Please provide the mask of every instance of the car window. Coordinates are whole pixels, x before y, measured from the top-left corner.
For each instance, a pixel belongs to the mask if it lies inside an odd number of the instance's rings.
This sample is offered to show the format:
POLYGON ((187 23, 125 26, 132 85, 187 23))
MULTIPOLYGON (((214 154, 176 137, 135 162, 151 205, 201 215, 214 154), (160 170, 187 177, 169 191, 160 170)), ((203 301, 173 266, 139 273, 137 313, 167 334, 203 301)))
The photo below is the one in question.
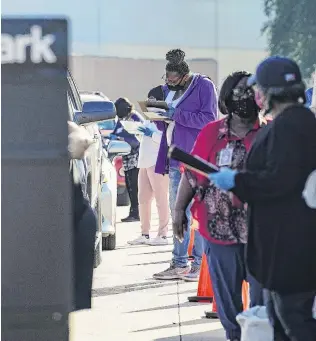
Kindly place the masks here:
POLYGON ((115 120, 109 120, 111 121, 106 121, 98 123, 99 129, 104 130, 114 130, 115 126, 115 120))
POLYGON ((82 111, 82 105, 78 90, 76 86, 70 73, 68 73, 68 80, 69 88, 68 90, 70 93, 71 100, 74 106, 75 110, 82 111))
POLYGON ((67 94, 68 96, 68 101, 70 101, 73 108, 74 108, 77 110, 80 110, 75 108, 78 107, 76 106, 76 102, 73 91, 72 90, 69 83, 68 84, 67 94))
POLYGON ((74 108, 70 97, 68 93, 67 100, 68 98, 68 108, 69 118, 72 122, 74 119, 74 108))

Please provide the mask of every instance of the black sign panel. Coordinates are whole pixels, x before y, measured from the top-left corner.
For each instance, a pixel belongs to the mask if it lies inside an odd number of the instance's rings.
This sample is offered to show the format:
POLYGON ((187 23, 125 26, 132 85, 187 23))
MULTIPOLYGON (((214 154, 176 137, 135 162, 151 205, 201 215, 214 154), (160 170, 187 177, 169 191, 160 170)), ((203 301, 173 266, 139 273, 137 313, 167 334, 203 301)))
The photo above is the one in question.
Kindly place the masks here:
POLYGON ((1 128, 2 138, 2 338, 7 341, 54 340, 68 340, 68 329, 67 325, 68 313, 72 308, 72 224, 71 193, 67 147, 68 131, 67 73, 68 53, 67 20, 2 18, 2 124, 1 128))

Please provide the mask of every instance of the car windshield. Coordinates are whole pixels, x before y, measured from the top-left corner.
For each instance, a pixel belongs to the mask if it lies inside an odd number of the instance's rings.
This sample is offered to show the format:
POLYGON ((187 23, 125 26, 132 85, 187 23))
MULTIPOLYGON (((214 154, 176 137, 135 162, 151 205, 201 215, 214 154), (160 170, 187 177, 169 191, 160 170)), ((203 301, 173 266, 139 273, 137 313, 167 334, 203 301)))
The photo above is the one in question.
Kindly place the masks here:
MULTIPOLYGON (((102 97, 102 96, 91 93, 81 93, 80 95, 82 103, 89 102, 101 101, 110 100, 106 97, 102 97)), ((98 123, 99 129, 104 130, 114 130, 116 123, 115 119, 111 120, 110 120, 98 123)))
POLYGON ((115 120, 109 120, 111 121, 106 121, 98 123, 99 129, 104 130, 114 130, 115 126, 115 120))

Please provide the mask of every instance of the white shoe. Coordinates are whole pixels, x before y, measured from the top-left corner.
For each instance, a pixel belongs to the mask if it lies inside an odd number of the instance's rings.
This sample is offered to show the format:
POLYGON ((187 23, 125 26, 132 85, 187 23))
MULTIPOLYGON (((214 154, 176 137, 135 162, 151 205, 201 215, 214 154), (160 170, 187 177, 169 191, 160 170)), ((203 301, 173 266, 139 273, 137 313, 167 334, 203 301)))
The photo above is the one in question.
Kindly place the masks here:
POLYGON ((146 236, 141 235, 141 236, 135 239, 135 240, 130 241, 126 242, 130 245, 140 245, 147 244, 149 240, 149 238, 144 237, 146 236))
POLYGON ((164 245, 168 245, 168 241, 166 237, 157 236, 156 238, 147 240, 146 244, 148 245, 155 246, 164 245))

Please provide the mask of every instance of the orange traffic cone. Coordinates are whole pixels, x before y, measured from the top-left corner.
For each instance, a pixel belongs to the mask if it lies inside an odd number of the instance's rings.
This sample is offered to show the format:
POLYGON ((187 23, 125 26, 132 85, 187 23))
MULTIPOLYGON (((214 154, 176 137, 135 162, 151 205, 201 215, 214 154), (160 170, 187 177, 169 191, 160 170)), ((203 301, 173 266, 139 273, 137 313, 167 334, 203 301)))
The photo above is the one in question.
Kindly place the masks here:
MULTIPOLYGON (((249 283, 245 281, 244 280, 242 287, 242 292, 243 308, 244 310, 248 309, 249 305, 249 283)), ((212 311, 206 311, 205 313, 205 317, 210 319, 217 318, 218 318, 217 311, 217 307, 216 303, 215 298, 213 298, 212 311)))
POLYGON ((217 309, 217 307, 216 302, 214 297, 213 299, 212 306, 212 310, 210 311, 206 311, 205 313, 205 317, 209 319, 213 319, 218 318, 217 309))
POLYGON ((242 297, 243 305, 243 309, 246 310, 249 308, 249 283, 245 281, 244 280, 242 287, 242 297))
POLYGON ((203 254, 202 262, 200 272, 199 280, 198 285, 197 296, 194 296, 188 297, 189 302, 212 302, 214 294, 213 295, 213 290, 209 273, 208 265, 206 256, 207 255, 203 254))

